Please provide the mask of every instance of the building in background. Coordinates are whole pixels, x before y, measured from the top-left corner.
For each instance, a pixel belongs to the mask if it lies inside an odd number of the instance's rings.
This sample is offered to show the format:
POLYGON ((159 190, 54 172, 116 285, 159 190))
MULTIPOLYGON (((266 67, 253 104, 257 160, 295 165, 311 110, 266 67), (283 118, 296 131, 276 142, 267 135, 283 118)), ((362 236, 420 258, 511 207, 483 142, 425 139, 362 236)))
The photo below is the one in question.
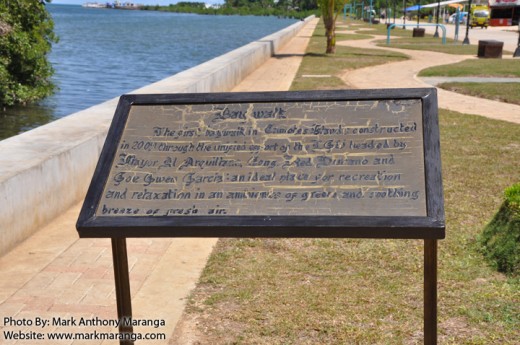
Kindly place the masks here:
POLYGON ((490 14, 490 26, 505 26, 518 25, 520 16, 520 0, 489 0, 490 14))

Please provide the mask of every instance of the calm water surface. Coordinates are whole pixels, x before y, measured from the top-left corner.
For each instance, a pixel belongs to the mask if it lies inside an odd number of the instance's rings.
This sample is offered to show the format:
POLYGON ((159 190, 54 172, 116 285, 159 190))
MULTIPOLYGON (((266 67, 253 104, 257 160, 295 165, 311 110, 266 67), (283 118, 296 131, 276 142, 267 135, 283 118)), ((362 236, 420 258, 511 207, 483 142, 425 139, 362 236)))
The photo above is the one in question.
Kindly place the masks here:
POLYGON ((0 113, 0 139, 9 137, 115 97, 164 78, 218 56, 291 25, 295 20, 270 17, 238 16, 209 16, 142 11, 133 11, 102 9, 90 9, 79 6, 55 5, 47 5, 55 23, 55 31, 61 40, 54 46, 49 58, 55 69, 54 81, 59 88, 55 94, 36 105, 12 108, 0 113))

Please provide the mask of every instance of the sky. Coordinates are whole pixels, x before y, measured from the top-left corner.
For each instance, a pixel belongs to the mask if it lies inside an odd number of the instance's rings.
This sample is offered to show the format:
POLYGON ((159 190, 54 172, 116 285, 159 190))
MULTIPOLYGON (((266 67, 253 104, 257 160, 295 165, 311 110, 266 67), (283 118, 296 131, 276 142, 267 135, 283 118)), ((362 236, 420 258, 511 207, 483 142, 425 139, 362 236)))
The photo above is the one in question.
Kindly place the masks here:
MULTIPOLYGON (((118 0, 121 2, 129 2, 146 5, 168 5, 174 3, 176 3, 180 0, 118 0)), ((98 2, 100 3, 113 2, 116 0, 52 0, 52 4, 68 4, 81 5, 87 2, 98 2)), ((223 0, 188 0, 193 1, 208 3, 212 4, 217 3, 223 3, 223 0)))

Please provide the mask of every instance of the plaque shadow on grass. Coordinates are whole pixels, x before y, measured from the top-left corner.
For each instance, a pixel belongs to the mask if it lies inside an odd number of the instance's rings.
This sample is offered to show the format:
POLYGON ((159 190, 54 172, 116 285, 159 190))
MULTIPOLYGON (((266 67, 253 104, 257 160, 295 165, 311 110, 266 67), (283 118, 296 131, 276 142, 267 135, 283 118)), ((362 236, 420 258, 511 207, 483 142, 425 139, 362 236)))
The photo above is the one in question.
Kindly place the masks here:
MULTIPOLYGON (((260 42, 269 43, 270 47, 270 53, 271 57, 278 58, 285 58, 297 56, 300 57, 309 56, 313 56, 316 54, 312 53, 307 53, 287 54, 278 54, 277 55, 275 46, 273 40, 261 40, 257 41, 260 42)), ((326 54, 317 54, 317 56, 321 56, 326 54)))
POLYGON ((272 58, 281 59, 295 57, 303 57, 309 55, 307 54, 276 54, 272 56, 274 57, 272 58))
POLYGON ((297 56, 298 57, 327 57, 328 55, 329 54, 322 53, 318 53, 308 52, 310 53, 294 54, 276 54, 272 56, 275 58, 280 59, 293 57, 297 56))

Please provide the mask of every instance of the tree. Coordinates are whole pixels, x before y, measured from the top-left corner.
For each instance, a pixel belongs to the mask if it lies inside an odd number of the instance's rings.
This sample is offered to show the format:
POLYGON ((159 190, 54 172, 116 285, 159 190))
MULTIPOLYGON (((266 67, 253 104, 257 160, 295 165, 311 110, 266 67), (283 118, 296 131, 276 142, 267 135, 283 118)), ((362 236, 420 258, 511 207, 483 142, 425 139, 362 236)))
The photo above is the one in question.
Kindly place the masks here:
POLYGON ((54 24, 50 15, 47 11, 43 0, 1 0, 0 5, 0 106, 25 103, 37 100, 52 94, 54 86, 50 80, 54 70, 47 58, 52 42, 58 41, 53 31, 54 24))
POLYGON ((326 54, 334 54, 336 50, 336 46, 335 25, 337 17, 344 3, 342 0, 318 0, 318 4, 321 10, 322 18, 324 22, 326 39, 327 41, 326 54))

